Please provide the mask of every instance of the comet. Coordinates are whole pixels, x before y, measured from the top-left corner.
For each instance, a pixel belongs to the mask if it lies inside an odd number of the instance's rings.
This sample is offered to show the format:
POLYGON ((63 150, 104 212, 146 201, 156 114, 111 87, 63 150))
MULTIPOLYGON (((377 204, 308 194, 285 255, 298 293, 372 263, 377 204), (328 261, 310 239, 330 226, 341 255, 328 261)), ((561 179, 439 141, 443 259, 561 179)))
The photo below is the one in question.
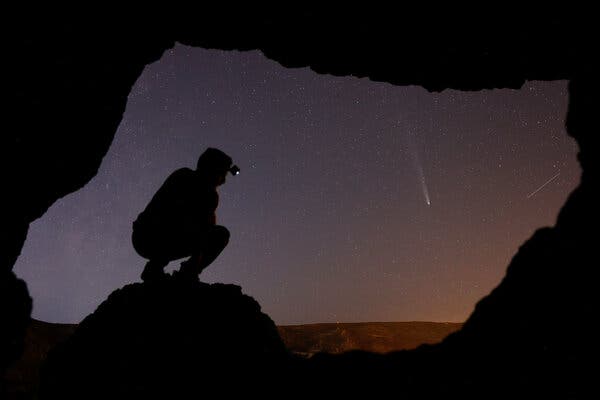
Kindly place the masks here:
POLYGON ((425 200, 426 204, 429 206, 431 205, 428 188, 426 183, 425 178, 422 167, 419 163, 418 168, 420 175, 422 190, 425 200))
POLYGON ((560 172, 559 172, 549 179, 543 184, 538 188, 527 196, 527 199, 531 198, 533 196, 547 185, 555 179, 560 175, 560 172))
POLYGON ((412 141, 409 141, 409 145, 412 151, 411 152, 415 167, 418 173, 421 185, 421 187, 425 202, 429 207, 431 204, 428 187, 427 186, 424 172, 419 156, 416 146, 412 141))

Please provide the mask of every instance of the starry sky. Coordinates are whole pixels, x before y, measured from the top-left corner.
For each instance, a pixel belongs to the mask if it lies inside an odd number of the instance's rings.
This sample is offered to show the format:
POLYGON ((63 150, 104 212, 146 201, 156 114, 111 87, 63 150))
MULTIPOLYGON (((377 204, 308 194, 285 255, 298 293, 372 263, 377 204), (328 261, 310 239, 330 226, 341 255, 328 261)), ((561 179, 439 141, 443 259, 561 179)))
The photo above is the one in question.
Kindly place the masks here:
MULTIPOLYGON (((230 154, 242 172, 219 189, 218 223, 227 226, 232 235, 229 246, 201 276, 202 281, 241 284, 243 292, 254 297, 277 324, 377 321, 465 321, 477 301, 499 283, 514 252, 539 227, 553 225, 559 209, 580 178, 576 145, 563 129, 567 102, 567 82, 529 82, 520 90, 465 92, 450 90, 432 94, 417 86, 400 87, 364 79, 318 75, 307 68, 287 69, 257 52, 228 52, 177 46, 145 70, 130 94, 124 118, 96 177, 83 189, 56 202, 42 218, 34 222, 14 271, 27 281, 34 303, 33 317, 50 322, 77 323, 96 308, 113 290, 138 280, 145 262, 131 247, 131 224, 173 169, 192 167, 206 147, 217 147, 230 154)), ((173 261, 166 271, 178 268, 180 261, 173 261)))

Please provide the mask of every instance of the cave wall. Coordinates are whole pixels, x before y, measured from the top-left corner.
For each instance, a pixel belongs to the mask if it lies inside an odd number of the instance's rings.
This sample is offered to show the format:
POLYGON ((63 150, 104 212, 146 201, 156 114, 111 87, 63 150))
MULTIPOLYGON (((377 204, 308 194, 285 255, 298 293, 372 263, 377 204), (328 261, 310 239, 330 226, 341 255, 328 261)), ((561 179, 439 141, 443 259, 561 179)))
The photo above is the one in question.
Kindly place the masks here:
POLYGON ((56 200, 82 187, 94 177, 120 123, 130 90, 146 65, 155 61, 177 42, 188 45, 228 50, 260 50, 268 57, 287 67, 309 67, 318 73, 363 77, 400 85, 419 85, 431 91, 447 89, 474 90, 497 88, 519 88, 527 80, 570 79, 568 132, 578 141, 584 180, 571 202, 577 203, 561 214, 560 225, 569 231, 582 231, 590 220, 590 188, 597 186, 598 142, 591 119, 596 94, 593 36, 595 29, 591 19, 562 9, 551 12, 476 11, 475 15, 446 10, 435 12, 391 12, 385 9, 367 10, 357 8, 344 11, 268 11, 244 10, 213 13, 180 12, 143 18, 134 14, 115 16, 85 14, 77 17, 21 14, 13 26, 6 53, 8 57, 7 90, 9 101, 7 128, 2 135, 0 167, 3 190, 0 265, 2 293, 0 312, 9 329, 3 330, 0 340, 0 368, 13 357, 31 310, 31 302, 25 286, 11 271, 25 241, 29 224, 43 215, 56 200))

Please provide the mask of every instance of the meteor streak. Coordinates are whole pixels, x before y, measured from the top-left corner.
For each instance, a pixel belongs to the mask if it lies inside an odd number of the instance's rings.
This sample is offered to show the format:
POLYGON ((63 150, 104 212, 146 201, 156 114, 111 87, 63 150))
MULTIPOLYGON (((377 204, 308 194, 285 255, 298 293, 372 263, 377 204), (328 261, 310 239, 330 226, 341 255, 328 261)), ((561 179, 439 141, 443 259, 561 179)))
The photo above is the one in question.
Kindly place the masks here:
POLYGON ((560 175, 560 172, 559 172, 548 180, 542 185, 534 191, 527 196, 527 199, 531 198, 533 196, 543 188, 551 182, 560 175))

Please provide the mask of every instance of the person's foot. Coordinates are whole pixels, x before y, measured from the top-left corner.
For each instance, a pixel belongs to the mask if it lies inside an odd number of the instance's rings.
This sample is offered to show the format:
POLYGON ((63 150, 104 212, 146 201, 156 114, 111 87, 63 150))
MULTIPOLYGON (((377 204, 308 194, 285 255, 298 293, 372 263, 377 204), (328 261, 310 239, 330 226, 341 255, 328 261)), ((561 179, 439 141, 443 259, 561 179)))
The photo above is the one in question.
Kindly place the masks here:
POLYGON ((147 263, 141 275, 142 282, 147 282, 156 281, 161 279, 165 277, 166 275, 164 271, 165 264, 161 262, 151 260, 147 262, 147 263))
POLYGON ((190 280, 199 281, 199 274, 203 268, 201 268, 201 258, 198 256, 192 256, 180 264, 181 266, 179 270, 177 275, 182 278, 190 280))

